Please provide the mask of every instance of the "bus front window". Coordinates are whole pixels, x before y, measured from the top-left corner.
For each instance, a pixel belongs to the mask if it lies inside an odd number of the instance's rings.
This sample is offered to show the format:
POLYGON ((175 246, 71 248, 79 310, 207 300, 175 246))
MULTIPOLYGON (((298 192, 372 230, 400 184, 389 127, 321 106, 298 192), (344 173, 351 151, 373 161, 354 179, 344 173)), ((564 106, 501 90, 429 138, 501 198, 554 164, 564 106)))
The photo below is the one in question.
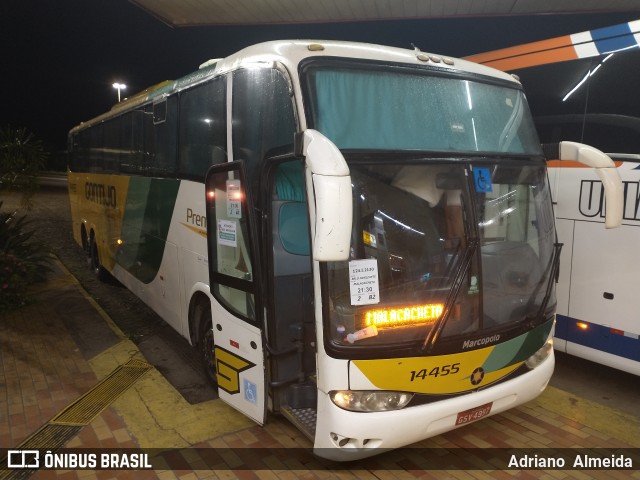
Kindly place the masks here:
POLYGON ((484 169, 490 174, 491 189, 474 192, 481 246, 484 323, 485 328, 505 325, 525 319, 532 319, 545 313, 539 310, 545 305, 554 306, 553 289, 549 288, 553 271, 555 234, 553 214, 543 166, 499 166, 484 169))
POLYGON ((374 165, 351 165, 354 206, 350 261, 326 263, 329 340, 338 347, 392 346, 414 349, 423 345, 435 328, 438 332, 437 338, 446 341, 458 338, 471 338, 497 331, 503 332, 529 321, 542 322, 546 317, 544 305, 553 306, 551 283, 554 238, 553 217, 543 166, 525 165, 499 166, 495 165, 479 166, 457 163, 394 165, 378 163, 374 165), (487 176, 484 184, 474 174, 474 169, 487 176))
MULTIPOLYGON (((327 267, 331 308, 331 328, 333 341, 346 345, 367 343, 380 344, 414 341, 423 338, 441 316, 467 241, 467 234, 464 221, 467 216, 462 201, 465 170, 463 166, 379 165, 372 166, 353 166, 351 170, 354 198, 354 222, 350 262, 330 262, 327 267)), ((469 314, 467 328, 477 320, 469 314)))

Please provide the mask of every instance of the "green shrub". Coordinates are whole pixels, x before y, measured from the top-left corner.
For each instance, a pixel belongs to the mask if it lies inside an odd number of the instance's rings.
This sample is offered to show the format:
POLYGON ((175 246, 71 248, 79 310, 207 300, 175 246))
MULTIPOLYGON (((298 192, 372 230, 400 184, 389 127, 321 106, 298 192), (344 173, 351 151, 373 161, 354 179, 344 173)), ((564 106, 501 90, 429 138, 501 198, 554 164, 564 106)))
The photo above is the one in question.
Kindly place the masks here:
POLYGON ((0 312, 10 310, 26 304, 28 300, 28 288, 30 284, 44 280, 51 269, 50 265, 51 259, 49 250, 43 245, 31 239, 35 230, 29 229, 30 223, 24 216, 18 217, 14 211, 10 213, 1 211, 2 203, 0 201, 0 312))
POLYGON ((29 205, 32 196, 38 187, 37 176, 44 167, 48 154, 44 148, 41 141, 25 128, 8 126, 0 126, 0 191, 5 190, 19 191, 22 195, 23 205, 29 205))

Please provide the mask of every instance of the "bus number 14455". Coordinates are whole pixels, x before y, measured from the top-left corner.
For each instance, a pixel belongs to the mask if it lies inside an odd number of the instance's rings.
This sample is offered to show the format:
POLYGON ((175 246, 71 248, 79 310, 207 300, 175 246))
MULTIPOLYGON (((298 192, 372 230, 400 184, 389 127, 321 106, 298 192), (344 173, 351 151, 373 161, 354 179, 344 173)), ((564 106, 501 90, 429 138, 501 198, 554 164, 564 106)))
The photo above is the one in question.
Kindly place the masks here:
POLYGON ((418 371, 413 370, 409 373, 411 373, 411 380, 412 382, 418 379, 425 380, 429 377, 448 376, 446 375, 455 374, 459 372, 460 363, 453 363, 455 364, 449 365, 436 366, 430 369, 422 369, 418 371))

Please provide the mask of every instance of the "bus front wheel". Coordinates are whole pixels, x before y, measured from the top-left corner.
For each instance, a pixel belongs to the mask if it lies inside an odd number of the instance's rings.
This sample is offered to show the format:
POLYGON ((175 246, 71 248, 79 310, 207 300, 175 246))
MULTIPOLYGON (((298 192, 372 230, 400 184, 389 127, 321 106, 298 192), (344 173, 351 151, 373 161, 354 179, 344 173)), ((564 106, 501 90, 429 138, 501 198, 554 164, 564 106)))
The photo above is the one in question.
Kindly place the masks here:
POLYGON ((214 338, 212 325, 211 306, 208 301, 202 302, 197 303, 194 309, 194 314, 196 322, 199 327, 198 344, 199 353, 207 376, 211 382, 215 385, 217 384, 216 360, 214 350, 214 338))

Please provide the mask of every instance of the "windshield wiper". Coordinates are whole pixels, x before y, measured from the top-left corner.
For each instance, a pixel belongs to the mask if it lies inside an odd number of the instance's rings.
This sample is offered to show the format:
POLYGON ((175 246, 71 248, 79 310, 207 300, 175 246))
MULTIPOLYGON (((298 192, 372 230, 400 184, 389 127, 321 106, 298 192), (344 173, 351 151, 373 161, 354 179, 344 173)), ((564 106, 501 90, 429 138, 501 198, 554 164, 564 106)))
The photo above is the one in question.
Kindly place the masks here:
MULTIPOLYGON (((553 257, 550 263, 549 277, 547 282, 547 286, 543 300, 534 317, 527 316, 527 320, 534 320, 540 318, 544 313, 552 294, 554 282, 558 282, 558 277, 560 258, 561 251, 564 244, 556 242, 554 244, 553 257)), ((532 303, 537 295, 535 292, 530 299, 529 304, 532 303)), ((527 305, 527 311, 530 311, 530 305, 527 305)), ((544 274, 541 281, 545 278, 544 274)))
POLYGON ((429 353, 432 349, 440 335, 448 319, 470 266, 479 242, 477 238, 468 239, 468 243, 464 251, 463 257, 460 263, 453 280, 451 289, 448 296, 441 316, 436 322, 434 326, 429 332, 426 337, 420 350, 429 353))

